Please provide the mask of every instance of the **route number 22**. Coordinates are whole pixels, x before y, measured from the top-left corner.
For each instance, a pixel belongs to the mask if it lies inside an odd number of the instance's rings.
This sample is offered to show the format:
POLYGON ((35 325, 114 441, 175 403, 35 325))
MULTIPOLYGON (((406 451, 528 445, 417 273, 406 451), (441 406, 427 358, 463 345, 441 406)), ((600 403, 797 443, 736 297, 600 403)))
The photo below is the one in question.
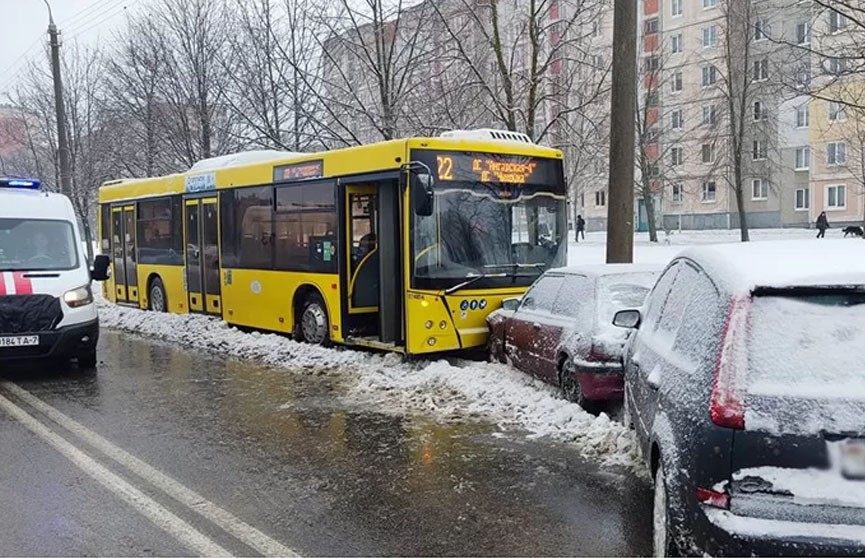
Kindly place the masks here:
POLYGON ((438 178, 440 180, 445 180, 449 181, 453 180, 453 159, 449 156, 437 156, 438 178))

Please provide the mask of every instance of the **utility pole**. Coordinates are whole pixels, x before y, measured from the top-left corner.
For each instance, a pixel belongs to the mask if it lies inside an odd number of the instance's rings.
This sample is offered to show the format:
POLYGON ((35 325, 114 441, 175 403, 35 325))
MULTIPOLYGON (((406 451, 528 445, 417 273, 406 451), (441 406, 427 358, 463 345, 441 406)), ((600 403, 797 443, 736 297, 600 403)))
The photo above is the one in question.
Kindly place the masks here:
POLYGON ((607 263, 633 263, 635 144, 636 93, 637 85, 637 0, 615 0, 614 11, 611 116, 607 242, 607 263))
POLYGON ((68 196, 71 195, 70 174, 70 156, 66 126, 65 107, 63 97, 63 91, 61 77, 59 33, 55 24, 50 4, 44 0, 49 12, 49 22, 48 33, 50 37, 51 57, 57 125, 60 177, 60 193, 68 196))

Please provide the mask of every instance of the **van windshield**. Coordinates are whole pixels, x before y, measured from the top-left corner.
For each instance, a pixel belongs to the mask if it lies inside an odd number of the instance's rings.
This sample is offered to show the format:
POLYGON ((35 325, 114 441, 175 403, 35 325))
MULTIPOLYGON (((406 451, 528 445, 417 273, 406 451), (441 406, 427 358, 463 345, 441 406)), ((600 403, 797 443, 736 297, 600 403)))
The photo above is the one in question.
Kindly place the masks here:
POLYGON ((78 268, 78 251, 76 247, 72 224, 68 221, 52 220, 0 218, 0 271, 60 271, 78 268))
POLYGON ((789 396, 801 398, 865 400, 865 362, 862 355, 865 342, 865 291, 854 289, 827 289, 822 291, 794 293, 788 296, 754 296, 752 311, 747 390, 751 395, 789 396))

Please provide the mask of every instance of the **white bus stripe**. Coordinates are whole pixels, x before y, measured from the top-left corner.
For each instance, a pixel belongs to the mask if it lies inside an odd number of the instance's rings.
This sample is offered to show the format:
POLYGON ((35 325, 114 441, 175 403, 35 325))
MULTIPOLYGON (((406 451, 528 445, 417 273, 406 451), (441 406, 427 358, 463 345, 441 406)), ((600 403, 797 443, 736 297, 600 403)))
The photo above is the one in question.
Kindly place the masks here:
POLYGON ((209 520, 247 545, 261 552, 264 556, 285 557, 299 557, 299 554, 246 523, 179 482, 113 444, 104 438, 68 417, 22 388, 12 383, 3 381, 0 386, 12 393, 57 424, 88 443, 171 497, 209 520))
POLYGON ((0 407, 38 437, 58 451, 84 472, 101 485, 112 492, 157 526, 165 531, 189 549, 203 556, 231 556, 231 554, 183 520, 172 513, 157 502, 129 483, 97 462, 65 439, 53 432, 4 396, 0 395, 0 407))

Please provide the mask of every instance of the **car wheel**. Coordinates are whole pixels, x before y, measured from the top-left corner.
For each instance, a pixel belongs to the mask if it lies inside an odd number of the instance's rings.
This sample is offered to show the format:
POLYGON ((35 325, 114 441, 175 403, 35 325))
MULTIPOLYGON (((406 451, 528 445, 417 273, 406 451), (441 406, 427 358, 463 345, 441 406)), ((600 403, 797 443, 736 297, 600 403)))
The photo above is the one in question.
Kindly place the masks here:
POLYGON ((94 370, 97 366, 97 353, 95 349, 94 349, 78 355, 77 360, 78 365, 79 369, 84 370, 94 370))
POLYGON ((580 406, 585 410, 591 413, 597 413, 597 403, 586 399, 579 381, 576 377, 576 369, 571 359, 567 357, 560 367, 560 390, 563 398, 580 406))
POLYGON ((668 498, 666 480, 663 464, 659 463, 655 476, 654 489, 653 518, 653 556, 657 557, 672 556, 676 556, 675 546, 672 541, 668 498))
POLYGON ((307 298, 304 303, 299 326, 300 339, 310 344, 327 345, 329 341, 329 321, 325 305, 321 297, 317 293, 307 298))
POLYGON ((167 298, 163 282, 158 276, 151 281, 148 299, 149 303, 148 305, 150 310, 156 312, 167 312, 168 309, 167 298))

